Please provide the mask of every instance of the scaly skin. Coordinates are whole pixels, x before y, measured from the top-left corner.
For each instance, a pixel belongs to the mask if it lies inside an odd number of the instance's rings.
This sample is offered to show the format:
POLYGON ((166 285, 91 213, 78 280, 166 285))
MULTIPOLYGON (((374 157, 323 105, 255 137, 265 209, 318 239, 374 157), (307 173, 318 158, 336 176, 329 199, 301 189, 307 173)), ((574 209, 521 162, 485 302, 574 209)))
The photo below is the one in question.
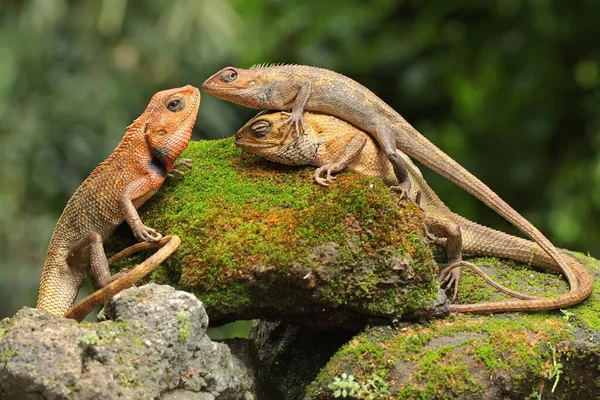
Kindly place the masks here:
MULTIPOLYGON (((189 86, 162 91, 155 94, 142 115, 129 126, 121 142, 111 155, 94 170, 71 197, 58 221, 49 244, 39 291, 37 306, 54 314, 63 316, 71 306, 84 280, 89 274, 98 286, 103 288, 113 282, 112 288, 101 293, 111 293, 131 285, 137 278, 121 274, 111 276, 102 243, 124 220, 128 223, 137 239, 143 242, 160 242, 162 235, 141 222, 137 209, 159 189, 168 174, 181 173, 175 168, 181 164, 191 166, 191 160, 175 161, 188 145, 200 103, 199 89, 189 86)), ((178 238, 170 243, 156 243, 152 248, 168 244, 136 271, 153 267, 155 260, 171 253, 178 246, 178 238)))
MULTIPOLYGON (((236 144, 245 150, 272 161, 288 165, 311 165, 319 167, 315 172, 315 181, 326 186, 335 178, 332 174, 343 169, 381 178, 390 186, 396 183, 395 172, 384 154, 370 136, 353 126, 333 116, 306 112, 303 117, 305 125, 304 134, 296 138, 286 136, 289 114, 277 112, 261 113, 244 125, 236 134, 236 144)), ((531 264, 546 270, 566 272, 535 243, 475 223, 452 212, 439 198, 424 180, 420 171, 407 156, 398 151, 407 164, 410 178, 413 183, 409 197, 423 208, 426 216, 426 224, 438 239, 435 243, 446 246, 449 256, 450 269, 463 265, 461 251, 477 255, 500 257, 531 264)), ((568 269, 568 273, 577 277, 569 293, 553 298, 536 298, 508 290, 508 293, 526 300, 478 304, 450 305, 451 310, 457 312, 497 312, 553 309, 566 307, 579 303, 589 296, 593 287, 593 278, 583 265, 568 255, 562 253, 562 258, 568 269)), ((499 287, 503 292, 506 288, 499 287)))
POLYGON ((319 112, 335 116, 352 124, 374 137, 393 166, 400 183, 400 191, 407 197, 410 190, 407 165, 396 149, 408 154, 469 192, 510 222, 539 245, 563 270, 571 287, 577 286, 577 278, 565 259, 544 235, 489 188, 463 167, 443 152, 411 126, 404 118, 368 89, 350 78, 332 71, 316 67, 293 65, 281 65, 271 66, 259 65, 248 70, 231 67, 224 68, 205 81, 202 87, 208 94, 249 107, 286 111, 292 110, 287 122, 296 126, 296 136, 299 136, 300 126, 306 125, 301 115, 305 110, 319 112))

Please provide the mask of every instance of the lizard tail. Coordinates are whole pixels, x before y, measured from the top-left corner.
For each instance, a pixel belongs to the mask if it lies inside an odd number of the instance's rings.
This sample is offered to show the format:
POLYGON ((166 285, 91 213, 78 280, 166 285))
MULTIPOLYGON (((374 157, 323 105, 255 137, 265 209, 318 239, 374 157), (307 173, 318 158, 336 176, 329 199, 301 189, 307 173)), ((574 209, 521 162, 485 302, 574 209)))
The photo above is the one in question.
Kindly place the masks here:
POLYGON ((571 256, 563 253, 563 261, 569 265, 577 279, 577 285, 568 293, 552 298, 538 298, 530 300, 524 300, 493 302, 478 304, 451 304, 449 307, 451 312, 470 313, 516 312, 521 311, 533 311, 550 310, 569 307, 578 304, 587 298, 591 293, 593 289, 593 277, 587 270, 584 265, 579 262, 571 256))
POLYGON ((68 310, 64 316, 79 322, 83 320, 93 309, 102 304, 124 289, 131 286, 152 271, 175 251, 181 242, 178 236, 168 236, 157 242, 146 242, 138 243, 127 248, 113 256, 108 261, 109 265, 121 259, 137 252, 160 247, 157 252, 121 277, 117 279, 83 299, 77 304, 68 310))
POLYGON ((571 288, 571 294, 579 285, 579 273, 576 273, 573 263, 567 261, 541 232, 477 178, 439 149, 425 137, 416 131, 413 127, 407 123, 401 127, 405 134, 397 135, 396 141, 399 149, 414 157, 433 170, 461 187, 479 199, 511 223, 534 241, 553 259, 567 279, 571 288))
MULTIPOLYGON (((461 227, 463 250, 467 253, 505 258, 532 265, 542 269, 557 272, 562 272, 561 267, 535 243, 473 222, 459 215, 452 213, 450 218, 461 227)), ((495 312, 543 310, 562 308, 577 304, 587 298, 593 290, 593 278, 589 271, 578 261, 572 256, 565 254, 561 254, 561 259, 576 276, 575 284, 571 286, 570 291, 560 296, 552 298, 537 298, 529 300, 507 301, 477 304, 453 304, 449 306, 451 311, 456 312, 484 313, 495 312)))

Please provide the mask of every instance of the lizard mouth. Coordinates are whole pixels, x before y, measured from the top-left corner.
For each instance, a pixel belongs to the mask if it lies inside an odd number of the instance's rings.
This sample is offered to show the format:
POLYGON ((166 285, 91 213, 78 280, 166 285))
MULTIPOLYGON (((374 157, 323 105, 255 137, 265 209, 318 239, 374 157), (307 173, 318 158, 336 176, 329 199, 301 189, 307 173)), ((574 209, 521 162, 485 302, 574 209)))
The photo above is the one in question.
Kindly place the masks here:
POLYGON ((270 144, 272 143, 255 143, 249 142, 235 138, 234 143, 238 146, 244 148, 270 148, 275 147, 278 145, 276 143, 270 144))

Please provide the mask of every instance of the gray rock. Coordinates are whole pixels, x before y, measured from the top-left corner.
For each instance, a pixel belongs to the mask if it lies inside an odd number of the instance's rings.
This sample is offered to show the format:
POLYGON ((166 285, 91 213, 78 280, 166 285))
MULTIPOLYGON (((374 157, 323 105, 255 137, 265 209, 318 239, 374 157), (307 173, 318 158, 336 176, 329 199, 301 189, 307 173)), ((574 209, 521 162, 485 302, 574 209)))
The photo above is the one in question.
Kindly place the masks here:
POLYGON ((0 398, 87 399, 145 399, 150 398, 183 399, 189 398, 213 400, 254 399, 257 391, 252 362, 256 350, 251 348, 251 342, 235 346, 240 356, 233 355, 226 344, 212 342, 206 335, 208 319, 201 302, 189 293, 177 291, 170 287, 152 284, 141 287, 124 290, 106 306, 106 314, 114 320, 97 323, 78 323, 35 309, 24 308, 13 318, 0 321, 0 398))
POLYGON ((266 399, 281 400, 298 400, 303 398, 307 388, 334 353, 355 334, 350 331, 330 331, 316 330, 280 322, 257 321, 251 330, 250 337, 255 342, 261 366, 264 368, 265 378, 261 380, 271 396, 266 399))

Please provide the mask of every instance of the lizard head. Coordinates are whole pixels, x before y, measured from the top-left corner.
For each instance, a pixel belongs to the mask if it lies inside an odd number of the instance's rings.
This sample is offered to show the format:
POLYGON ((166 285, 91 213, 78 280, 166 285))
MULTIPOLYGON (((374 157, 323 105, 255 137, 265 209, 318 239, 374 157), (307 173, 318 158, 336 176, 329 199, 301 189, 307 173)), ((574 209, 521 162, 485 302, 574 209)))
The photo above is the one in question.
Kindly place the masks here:
POLYGON ((206 93, 222 99, 249 107, 256 108, 270 108, 270 99, 273 89, 273 82, 266 79, 262 76, 260 69, 243 69, 231 67, 226 67, 213 75, 203 83, 202 88, 206 93))
POLYGON ((258 114, 237 131, 235 138, 236 145, 246 151, 277 163, 288 165, 308 165, 314 163, 319 144, 316 140, 311 127, 310 120, 306 120, 308 126, 303 135, 296 137, 291 134, 286 134, 290 126, 288 121, 289 113, 274 111, 264 111, 258 114))
POLYGON ((189 85, 184 87, 160 91, 153 96, 140 120, 145 123, 142 126, 143 132, 150 149, 153 158, 163 163, 169 171, 175 161, 188 145, 197 115, 200 103, 200 93, 197 88, 189 85))

